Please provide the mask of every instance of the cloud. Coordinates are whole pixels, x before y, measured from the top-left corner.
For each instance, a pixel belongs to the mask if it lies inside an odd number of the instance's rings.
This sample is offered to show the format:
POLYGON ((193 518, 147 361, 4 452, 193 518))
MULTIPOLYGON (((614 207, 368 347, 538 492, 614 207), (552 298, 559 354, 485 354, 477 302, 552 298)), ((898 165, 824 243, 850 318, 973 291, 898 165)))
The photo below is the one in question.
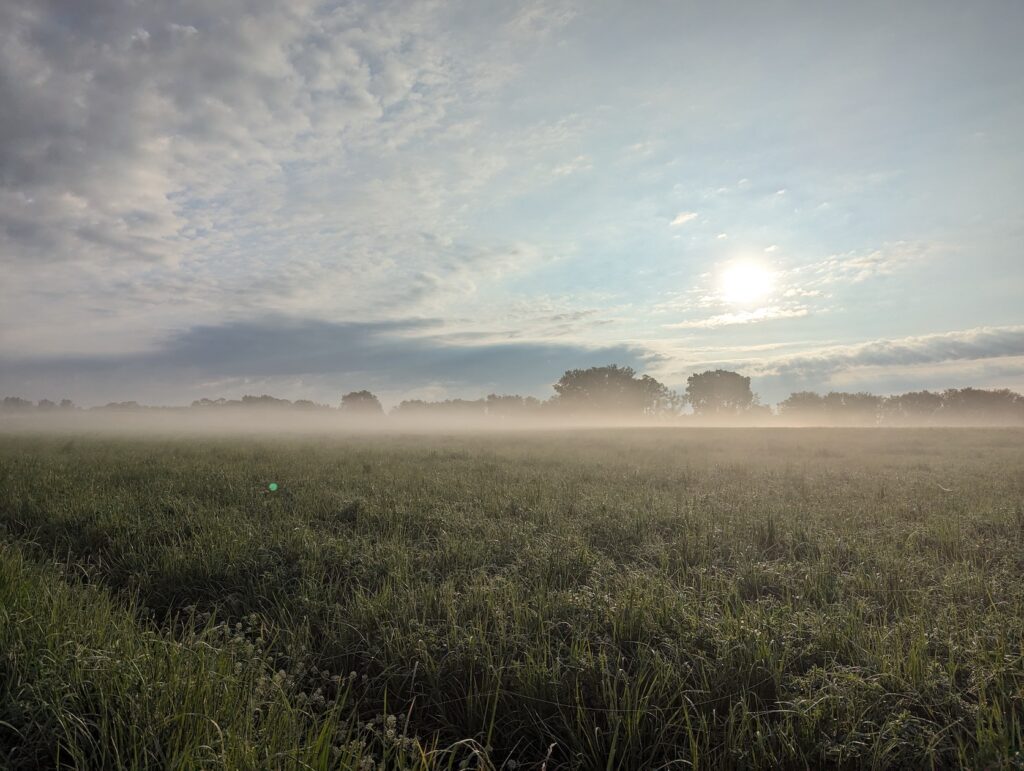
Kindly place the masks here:
POLYGON ((552 175, 557 177, 562 176, 568 176, 579 172, 588 170, 592 168, 592 161, 587 155, 579 155, 572 159, 563 163, 556 165, 552 170, 552 175))
POLYGON ((1009 388, 1024 393, 1024 356, 1000 356, 992 358, 947 361, 931 363, 877 367, 873 366, 857 367, 835 373, 829 379, 830 388, 846 390, 865 390, 886 393, 894 393, 911 390, 942 390, 953 387, 1009 388))
POLYGON ((671 227, 678 227, 694 220, 699 216, 696 212, 684 211, 677 214, 670 224, 671 227))
POLYGON ((680 343, 652 347, 659 355, 652 374, 670 384, 680 384, 692 372, 724 367, 753 377, 755 388, 768 403, 777 402, 796 390, 865 390, 880 393, 896 393, 911 390, 972 386, 986 388, 1008 387, 1024 391, 1024 325, 995 326, 900 338, 872 340, 853 344, 823 344, 808 340, 741 346, 696 346, 680 343))
POLYGON ((677 323, 664 325, 667 329, 712 329, 720 327, 755 323, 784 318, 798 318, 808 315, 808 309, 803 307, 778 307, 774 306, 758 308, 754 310, 724 313, 702 319, 685 321, 677 323))
POLYGON ((0 292, 0 318, 7 352, 141 347, 184 319, 215 324, 259 310, 337 317, 386 318, 432 313, 451 297, 465 297, 506 270, 527 268, 539 249, 510 239, 476 239, 466 224, 476 208, 522 190, 526 174, 519 172, 485 197, 480 192, 509 168, 533 169, 554 155, 565 159, 573 128, 563 119, 499 126, 476 106, 496 95, 522 67, 524 53, 573 19, 572 3, 542 0, 477 16, 443 4, 255 0, 139 2, 132 0, 89 0, 59 4, 14 0, 0 5, 0 251, 8 265, 0 292))
POLYGON ((939 247, 935 244, 920 242, 898 241, 884 244, 880 247, 869 251, 853 251, 831 255, 824 259, 801 266, 789 271, 788 277, 807 286, 820 286, 839 283, 860 283, 876 277, 890 276, 914 266, 922 264, 934 258, 939 251, 939 247))
POLYGON ((967 361, 1024 355, 1024 325, 979 328, 887 340, 883 339, 849 345, 831 346, 809 353, 802 353, 766 361, 758 369, 763 374, 809 377, 820 377, 857 367, 888 367, 927 364, 955 361, 967 361))
POLYGON ((27 393, 33 396, 61 393, 78 400, 153 399, 176 403, 186 399, 251 392, 255 382, 268 389, 281 389, 274 395, 332 400, 339 388, 360 385, 401 395, 428 386, 445 386, 449 393, 481 394, 493 390, 549 395, 548 387, 565 369, 617 363, 642 369, 651 352, 634 345, 588 346, 566 342, 476 342, 447 335, 440 320, 411 319, 369 323, 276 318, 188 328, 172 335, 153 351, 116 355, 20 359, 0 359, 0 388, 5 393, 27 393))

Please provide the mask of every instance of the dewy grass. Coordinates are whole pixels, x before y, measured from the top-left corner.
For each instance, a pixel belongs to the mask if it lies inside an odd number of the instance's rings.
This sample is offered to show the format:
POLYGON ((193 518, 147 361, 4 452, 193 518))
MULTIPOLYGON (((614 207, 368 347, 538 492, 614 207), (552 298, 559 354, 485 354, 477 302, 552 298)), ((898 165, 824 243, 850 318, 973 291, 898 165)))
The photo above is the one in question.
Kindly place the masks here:
POLYGON ((719 430, 709 429, 277 440, 21 438, 0 439, 0 766, 16 768, 619 768, 1020 767, 1024 710, 1024 432, 994 430, 719 430))

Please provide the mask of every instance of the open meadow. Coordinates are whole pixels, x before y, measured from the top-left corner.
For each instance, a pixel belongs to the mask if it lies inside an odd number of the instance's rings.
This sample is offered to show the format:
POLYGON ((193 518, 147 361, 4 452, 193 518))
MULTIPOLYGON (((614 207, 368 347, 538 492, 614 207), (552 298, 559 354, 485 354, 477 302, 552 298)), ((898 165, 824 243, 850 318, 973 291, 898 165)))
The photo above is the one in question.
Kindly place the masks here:
POLYGON ((293 437, 117 437, 88 434, 0 436, 0 768, 430 769, 909 768, 1021 768, 1024 727, 1024 431, 987 429, 624 429, 554 432, 293 437))

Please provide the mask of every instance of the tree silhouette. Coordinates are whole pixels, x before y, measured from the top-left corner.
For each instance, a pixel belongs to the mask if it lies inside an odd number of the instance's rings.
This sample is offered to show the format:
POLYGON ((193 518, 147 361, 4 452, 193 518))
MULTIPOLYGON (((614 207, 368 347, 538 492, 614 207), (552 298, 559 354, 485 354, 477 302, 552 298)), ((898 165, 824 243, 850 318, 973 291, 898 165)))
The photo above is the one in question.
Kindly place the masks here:
POLYGON ((823 399, 826 414, 832 423, 844 423, 864 425, 872 425, 878 422, 882 398, 866 392, 851 393, 847 392, 829 392, 823 399))
POLYGON ((787 416, 806 418, 813 417, 823 417, 825 409, 824 399, 820 394, 809 391, 802 391, 794 393, 778 404, 780 414, 787 416))
POLYGON ((381 403, 375 395, 367 390, 360 390, 362 391, 351 392, 343 396, 340 404, 340 408, 342 412, 354 415, 367 416, 375 416, 383 414, 383 409, 381 403))
POLYGON ((647 375, 638 378, 633 368, 609 365, 601 367, 567 370, 554 386, 558 407, 577 412, 599 413, 607 415, 654 415, 675 411, 679 398, 659 381, 647 375))
POLYGON ((756 401, 750 386, 750 378, 731 371, 719 369, 691 375, 687 380, 686 397, 697 415, 737 414, 749 409, 756 401))
POLYGON ((487 396, 484 405, 488 416, 508 418, 523 415, 536 410, 540 407, 540 401, 533 397, 524 397, 517 395, 500 395, 491 393, 487 396))
POLYGON ((994 423, 1018 421, 1024 416, 1024 397, 1007 389, 985 390, 969 387, 960 389, 948 389, 942 393, 943 404, 942 409, 943 418, 956 423, 989 422, 994 423))

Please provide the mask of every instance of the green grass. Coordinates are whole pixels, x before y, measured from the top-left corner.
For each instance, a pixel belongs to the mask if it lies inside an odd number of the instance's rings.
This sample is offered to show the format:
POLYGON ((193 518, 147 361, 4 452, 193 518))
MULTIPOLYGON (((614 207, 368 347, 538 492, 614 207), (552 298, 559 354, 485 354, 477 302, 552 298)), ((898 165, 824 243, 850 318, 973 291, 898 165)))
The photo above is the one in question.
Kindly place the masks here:
POLYGON ((486 435, 277 439, 149 439, 5 437, 0 446, 0 767, 144 768, 634 768, 1022 768, 1024 712, 1024 432, 1010 430, 668 429, 486 435))

